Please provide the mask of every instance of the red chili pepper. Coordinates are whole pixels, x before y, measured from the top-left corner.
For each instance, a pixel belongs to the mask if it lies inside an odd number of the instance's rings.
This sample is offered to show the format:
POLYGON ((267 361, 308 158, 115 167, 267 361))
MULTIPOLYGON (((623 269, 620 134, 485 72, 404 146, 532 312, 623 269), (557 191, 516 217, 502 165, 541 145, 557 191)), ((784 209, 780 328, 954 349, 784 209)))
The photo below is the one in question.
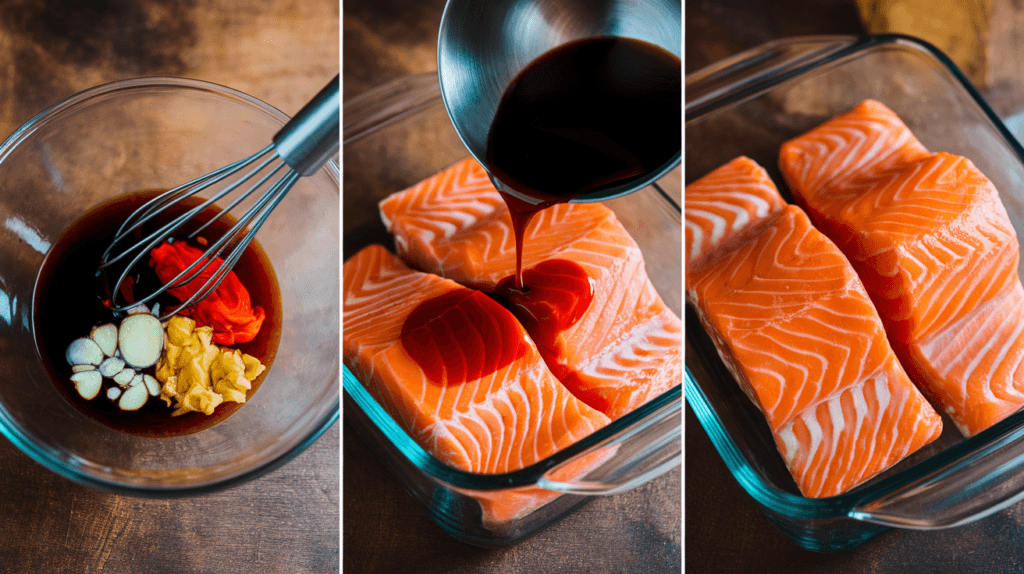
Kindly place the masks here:
MULTIPOLYGON (((248 342, 255 338, 265 318, 263 307, 252 306, 249 293, 232 270, 213 294, 180 313, 194 319, 198 326, 213 326, 213 342, 219 345, 229 345, 248 342)), ((195 261, 203 257, 204 251, 192 247, 182 241, 166 242, 151 251, 150 265, 162 282, 166 284, 195 261)), ((196 278, 182 286, 171 288, 167 292, 181 301, 185 301, 200 289, 209 278, 213 275, 223 262, 221 258, 216 258, 196 278)))

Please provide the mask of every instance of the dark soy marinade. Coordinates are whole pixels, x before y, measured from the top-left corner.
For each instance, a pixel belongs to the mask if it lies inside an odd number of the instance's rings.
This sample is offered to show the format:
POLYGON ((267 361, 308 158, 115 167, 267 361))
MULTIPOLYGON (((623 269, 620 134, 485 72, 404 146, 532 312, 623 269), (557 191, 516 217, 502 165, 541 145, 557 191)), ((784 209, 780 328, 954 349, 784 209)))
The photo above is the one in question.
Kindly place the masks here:
POLYGON ((456 289, 424 301, 417 305, 404 321, 400 337, 402 345, 432 383, 450 386, 477 380, 498 371, 523 356, 527 349, 521 328, 512 314, 482 292, 469 289, 456 289))
POLYGON ((555 258, 541 262, 523 271, 523 288, 516 287, 513 275, 499 281, 491 295, 513 313, 542 350, 553 347, 559 334, 577 323, 590 306, 594 293, 593 284, 583 267, 572 261, 555 258))
MULTIPOLYGON (((119 197, 92 209, 62 234, 47 254, 36 283, 33 305, 33 331, 37 350, 48 373, 61 394, 82 413, 111 428, 134 435, 152 437, 180 436, 210 428, 235 412, 242 403, 222 402, 210 416, 194 411, 172 418, 173 407, 159 397, 150 397, 141 409, 134 411, 123 411, 105 396, 107 389, 117 384, 105 378, 100 394, 91 400, 82 399, 70 378, 72 371, 65 358, 66 347, 75 339, 88 336, 93 327, 106 323, 121 324, 104 303, 124 267, 112 268, 108 274, 96 274, 101 257, 125 219, 160 191, 144 191, 119 197)), ((253 341, 231 346, 260 360, 268 369, 252 383, 246 398, 251 398, 270 370, 280 340, 282 320, 282 308, 278 283, 268 258, 257 242, 253 240, 232 270, 249 292, 253 306, 263 307, 266 317, 259 333, 253 341)), ((155 291, 162 285, 151 268, 148 253, 132 271, 132 291, 141 298, 155 291)), ((186 198, 139 232, 143 236, 202 203, 198 198, 186 198)), ((222 236, 235 221, 229 216, 222 216, 201 233, 212 241, 222 236)), ((180 240, 220 211, 209 206, 187 224, 175 237, 180 240)), ((158 301, 163 312, 179 303, 174 297, 164 294, 155 301, 146 304, 151 308, 158 301)), ((155 366, 140 371, 154 375, 155 366)))
POLYGON ((414 308, 403 323, 400 339, 404 347, 432 383, 449 386, 479 379, 498 371, 524 355, 527 347, 521 332, 524 327, 542 352, 554 346, 559 333, 575 324, 589 307, 593 297, 593 284, 583 268, 574 262, 562 259, 550 259, 524 271, 525 289, 517 289, 512 276, 504 278, 490 294, 468 289, 456 289, 424 301, 414 308))
POLYGON ((680 151, 682 118, 680 58, 661 48, 643 41, 617 37, 599 37, 575 41, 545 53, 522 70, 504 91, 488 134, 486 160, 488 172, 503 185, 500 191, 510 211, 517 242, 516 280, 521 288, 523 236, 533 214, 557 203, 641 179, 667 164, 680 151))

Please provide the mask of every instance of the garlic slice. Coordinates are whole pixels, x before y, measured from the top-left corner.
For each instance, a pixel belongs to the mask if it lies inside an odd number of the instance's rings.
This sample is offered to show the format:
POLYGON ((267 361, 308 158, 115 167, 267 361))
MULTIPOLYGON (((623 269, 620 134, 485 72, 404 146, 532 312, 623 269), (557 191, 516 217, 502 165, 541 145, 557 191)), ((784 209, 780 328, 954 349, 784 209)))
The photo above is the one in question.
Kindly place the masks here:
POLYGON ((94 327, 90 333, 90 338, 97 343, 106 357, 113 357, 117 349, 117 334, 118 330, 116 326, 110 323, 94 327))
POLYGON ((87 400, 93 399, 98 393, 102 385, 102 376, 98 371, 93 370, 76 373, 71 376, 71 380, 75 383, 76 389, 81 396, 87 400))
POLYGON ((144 384, 131 386, 122 394, 118 403, 119 408, 126 411, 133 411, 142 407, 148 399, 148 393, 144 384))
POLYGON ((150 396, 156 396, 160 394, 161 387, 159 381, 151 375, 145 374, 143 376, 143 381, 145 385, 150 396))
POLYGON ((85 364, 77 364, 72 366, 72 372, 75 373, 97 369, 95 365, 85 364))
POLYGON ((107 392, 107 398, 112 401, 117 399, 121 394, 121 389, 117 387, 110 387, 107 392))
POLYGON ((98 370, 104 377, 111 378, 118 374, 124 369, 125 365, 124 361, 121 358, 111 357, 104 360, 100 365, 98 370))
POLYGON ((130 368, 124 368, 118 373, 113 376, 113 380, 122 387, 128 385, 136 374, 134 370, 130 368))
POLYGON ((130 308, 126 311, 127 315, 131 316, 131 315, 143 313, 148 314, 150 313, 150 309, 144 304, 140 304, 134 306, 130 308))
POLYGON ((136 313, 127 317, 122 321, 118 335, 119 348, 126 363, 136 368, 145 368, 153 365, 158 361, 163 349, 163 329, 162 325, 156 316, 146 313, 136 313))
POLYGON ((103 351, 97 343, 91 339, 85 337, 74 340, 68 347, 66 353, 66 359, 70 365, 80 364, 99 365, 104 359, 103 351))

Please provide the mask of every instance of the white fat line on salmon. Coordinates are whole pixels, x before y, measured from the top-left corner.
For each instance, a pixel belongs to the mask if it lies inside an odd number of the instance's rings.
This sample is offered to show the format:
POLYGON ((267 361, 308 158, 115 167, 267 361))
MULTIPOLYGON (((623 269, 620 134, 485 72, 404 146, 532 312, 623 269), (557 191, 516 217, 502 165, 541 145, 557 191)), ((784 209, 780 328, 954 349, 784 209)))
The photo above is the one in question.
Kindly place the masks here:
POLYGON ((607 378, 617 378, 637 363, 660 363, 665 359, 665 349, 675 349, 681 341, 681 333, 677 331, 670 331, 665 328, 670 322, 666 316, 663 314, 652 317, 627 333, 613 344, 608 346, 577 369, 580 373, 607 378))
MULTIPOLYGON (((1009 349, 1015 346, 1019 347, 1021 333, 1024 329, 1020 313, 1001 313, 997 312, 985 317, 985 322, 976 328, 973 340, 966 342, 965 348, 969 348, 980 339, 984 342, 979 350, 970 355, 971 359, 964 368, 964 395, 963 400, 974 394, 967 391, 966 387, 972 380, 985 381, 989 384, 980 383, 987 403, 1006 402, 996 398, 992 390, 992 378, 1005 359, 1009 349), (1003 343, 1001 347, 995 350, 995 356, 991 358, 990 353, 999 338, 988 335, 993 331, 999 333, 1006 324, 1011 324, 1013 329, 1009 336, 1002 338, 1003 343), (974 372, 983 359, 987 362, 991 361, 992 365, 988 373, 978 375, 974 372), (989 328, 992 323, 998 323, 993 330, 989 328)), ((1011 380, 1008 388, 1014 388, 1011 380)))
POLYGON ((841 399, 842 395, 835 400, 829 401, 827 404, 832 426, 832 436, 831 453, 838 452, 839 442, 845 428, 846 422, 842 410, 841 399))
MULTIPOLYGON (((876 396, 879 404, 879 413, 881 418, 888 414, 892 421, 894 427, 898 429, 898 421, 903 420, 904 416, 904 411, 908 404, 906 393, 902 392, 899 398, 903 399, 898 402, 898 408, 895 412, 887 413, 892 398, 889 388, 890 382, 887 377, 878 377, 875 381, 876 396)), ((893 459, 892 453, 898 442, 898 436, 893 435, 888 443, 888 447, 883 456, 877 457, 878 460, 889 460, 893 459)), ((876 430, 876 435, 882 431, 881 424, 876 430)), ((876 438, 872 447, 872 453, 878 441, 876 438)))
MULTIPOLYGON (((983 294, 990 291, 996 287, 993 280, 982 284, 976 284, 970 289, 961 289, 957 297, 947 297, 947 304, 940 307, 938 303, 934 303, 934 307, 939 307, 938 311, 929 311, 932 319, 926 322, 922 321, 917 332, 928 332, 934 329, 941 331, 949 327, 945 324, 939 324, 946 316, 961 317, 954 323, 962 323, 974 316, 978 312, 978 308, 969 308, 970 303, 975 300, 981 299, 983 294)), ((1000 294, 990 298, 982 304, 986 306, 990 303, 997 303, 1006 302, 1009 292, 1005 291, 1000 294)), ((952 285, 948 282, 943 286, 948 286, 952 289, 968 287, 964 284, 952 285)), ((995 278, 997 274, 980 272, 977 275, 995 278)), ((940 294, 944 293, 944 289, 936 289, 931 293, 940 294)))
MULTIPOLYGON (((974 350, 978 344, 982 342, 982 351, 989 348, 995 343, 991 333, 1002 331, 998 327, 1012 321, 1013 329, 1011 336, 1006 338, 1007 345, 1017 341, 1024 327, 1020 305, 1016 306, 1017 312, 1001 312, 1002 303, 1006 302, 1006 296, 1015 294, 1010 292, 1002 297, 991 300, 941 330, 920 345, 921 351, 926 357, 935 357, 935 363, 946 365, 939 375, 944 378, 950 377, 955 369, 966 368, 968 373, 972 372, 984 354, 974 350), (969 367, 961 367, 966 359, 969 367), (978 324, 979 317, 983 321, 978 324)), ((1015 289, 1018 297, 1024 297, 1024 293, 1018 285, 1015 289)))
MULTIPOLYGON (((956 168, 956 162, 936 161, 938 156, 932 156, 926 160, 910 164, 913 169, 907 170, 907 165, 901 166, 904 170, 902 174, 903 183, 894 189, 890 187, 887 194, 889 200, 895 203, 911 201, 915 199, 923 197, 922 194, 940 191, 933 187, 929 188, 923 187, 932 181, 939 181, 956 168)), ((929 209, 926 204, 915 203, 923 209, 929 209)))
POLYGON ((688 262, 691 263, 697 259, 704 251, 705 241, 703 229, 696 223, 687 218, 685 221, 686 228, 690 230, 692 234, 692 240, 690 252, 688 256, 688 262))
MULTIPOLYGON (((827 463, 824 455, 828 453, 819 453, 823 442, 823 430, 817 418, 817 413, 813 410, 803 414, 799 419, 804 425, 809 435, 809 444, 806 448, 806 457, 807 465, 803 475, 810 477, 815 477, 824 474, 817 470, 823 462, 827 463)), ((821 488, 821 484, 815 484, 814 494, 820 494, 821 488)))
MULTIPOLYGON (((717 185, 705 185, 704 189, 711 192, 716 192, 715 199, 706 199, 688 203, 687 207, 692 205, 697 209, 697 213, 706 213, 711 209, 719 209, 733 211, 738 208, 744 211, 743 215, 749 217, 748 204, 754 205, 754 215, 760 219, 768 215, 771 204, 765 196, 774 197, 778 192, 772 187, 764 183, 743 183, 743 191, 736 191, 737 185, 736 183, 717 185)), ((734 223, 733 230, 737 230, 743 225, 734 223)))
MULTIPOLYGON (((899 150, 913 138, 911 132, 905 128, 901 130, 895 144, 888 144, 886 136, 897 126, 887 119, 853 120, 845 131, 853 131, 857 133, 857 137, 851 139, 858 139, 863 142, 852 155, 861 159, 850 172, 862 171, 869 164, 881 164, 899 150)), ((843 177, 849 173, 842 173, 843 177)))

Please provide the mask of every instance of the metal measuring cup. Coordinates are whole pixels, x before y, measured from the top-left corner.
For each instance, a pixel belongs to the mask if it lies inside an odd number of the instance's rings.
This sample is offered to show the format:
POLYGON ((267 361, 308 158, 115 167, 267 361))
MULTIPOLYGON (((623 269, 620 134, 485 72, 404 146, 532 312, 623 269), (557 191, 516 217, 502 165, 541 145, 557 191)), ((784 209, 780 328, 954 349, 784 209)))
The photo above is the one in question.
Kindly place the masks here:
MULTIPOLYGON (((507 86, 524 67, 547 51, 579 39, 603 36, 616 36, 646 41, 681 57, 681 4, 679 0, 448 0, 441 21, 438 44, 438 72, 442 97, 447 111, 460 138, 476 160, 486 166, 487 136, 501 98, 507 86)), ((599 201, 625 195, 651 184, 680 163, 681 153, 677 153, 669 162, 640 179, 577 197, 574 202, 599 201)), ((493 181, 497 187, 502 188, 502 182, 493 181)))

